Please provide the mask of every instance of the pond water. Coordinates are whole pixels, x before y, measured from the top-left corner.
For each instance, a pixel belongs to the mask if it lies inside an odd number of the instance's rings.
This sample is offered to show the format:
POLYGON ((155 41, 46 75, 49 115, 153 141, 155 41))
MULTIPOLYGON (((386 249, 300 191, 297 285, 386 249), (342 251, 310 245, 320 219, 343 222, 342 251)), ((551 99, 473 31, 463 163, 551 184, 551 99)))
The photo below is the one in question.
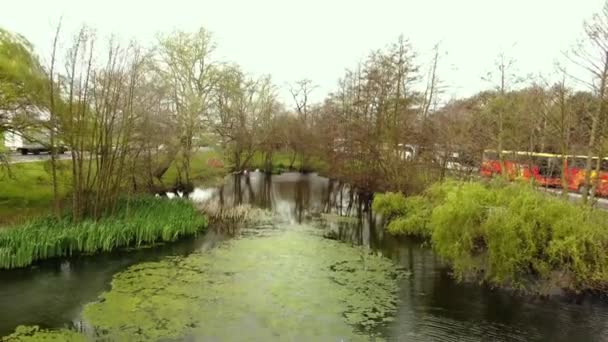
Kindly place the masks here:
POLYGON ((449 276, 449 269, 418 241, 394 238, 386 234, 365 204, 360 203, 347 186, 316 175, 290 173, 274 176, 251 173, 245 176, 228 177, 224 186, 217 189, 197 189, 190 196, 195 201, 216 201, 226 206, 245 203, 271 210, 274 214, 271 221, 243 230, 238 238, 228 238, 211 230, 205 235, 151 248, 93 256, 41 262, 30 268, 0 272, 0 337, 9 334, 19 325, 38 325, 44 328, 73 328, 91 336, 97 335, 116 340, 297 340, 325 340, 329 341, 382 339, 400 341, 608 341, 608 305, 605 299, 596 297, 568 298, 564 297, 538 298, 472 284, 457 283, 449 276))

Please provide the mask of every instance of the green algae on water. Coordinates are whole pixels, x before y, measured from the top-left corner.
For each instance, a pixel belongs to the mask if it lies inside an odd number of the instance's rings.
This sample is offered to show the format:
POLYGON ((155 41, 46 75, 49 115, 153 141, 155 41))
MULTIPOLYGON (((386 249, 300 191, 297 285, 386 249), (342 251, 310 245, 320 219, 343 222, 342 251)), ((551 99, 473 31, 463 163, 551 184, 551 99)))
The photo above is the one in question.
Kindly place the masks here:
POLYGON ((73 331, 65 329, 57 330, 45 330, 41 329, 37 326, 18 326, 13 334, 0 338, 0 341, 7 342, 11 341, 12 342, 48 341, 67 342, 77 342, 86 341, 85 336, 73 331))
POLYGON ((381 340, 377 329, 392 320, 397 304, 398 279, 407 275, 398 270, 390 260, 370 253, 365 249, 322 238, 304 226, 290 226, 285 229, 269 231, 265 234, 247 235, 224 242, 217 248, 183 257, 169 257, 156 262, 138 264, 116 275, 112 282, 112 289, 102 294, 99 301, 86 306, 82 314, 88 339, 92 340, 125 341, 191 340, 240 341, 244 339, 260 341, 281 340, 326 341, 381 340))
POLYGON ((374 329, 390 320, 396 308, 397 278, 404 276, 390 261, 382 257, 368 254, 365 250, 315 236, 303 229, 295 228, 263 237, 246 237, 229 241, 209 252, 194 254, 184 258, 173 257, 157 262, 140 264, 116 276, 112 283, 112 290, 103 294, 99 302, 88 305, 84 311, 84 317, 99 335, 125 340, 155 340, 191 336, 196 339, 223 340, 240 340, 244 336, 256 340, 281 339, 316 340, 365 339, 374 334, 374 329))

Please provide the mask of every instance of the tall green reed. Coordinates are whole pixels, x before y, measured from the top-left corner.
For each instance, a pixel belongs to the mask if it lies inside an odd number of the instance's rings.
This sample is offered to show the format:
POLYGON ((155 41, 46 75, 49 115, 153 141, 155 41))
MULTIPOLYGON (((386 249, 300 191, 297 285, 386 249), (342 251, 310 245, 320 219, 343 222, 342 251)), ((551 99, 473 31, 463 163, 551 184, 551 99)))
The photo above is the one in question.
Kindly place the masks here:
POLYGON ((147 197, 138 197, 127 200, 122 200, 114 214, 95 221, 88 218, 76 224, 67 218, 39 218, 16 227, 0 230, 0 269, 9 269, 27 266, 38 260, 82 254, 90 254, 110 251, 123 247, 159 242, 174 241, 183 236, 196 234, 208 226, 205 217, 198 213, 190 202, 183 200, 170 200, 147 197))

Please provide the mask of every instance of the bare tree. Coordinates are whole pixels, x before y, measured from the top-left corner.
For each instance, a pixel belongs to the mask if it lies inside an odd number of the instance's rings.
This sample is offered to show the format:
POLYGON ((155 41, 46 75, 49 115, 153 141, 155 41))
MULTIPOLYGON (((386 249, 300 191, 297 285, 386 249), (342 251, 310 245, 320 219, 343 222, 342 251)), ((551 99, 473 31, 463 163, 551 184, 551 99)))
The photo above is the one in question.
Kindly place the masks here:
MULTIPOLYGON (((592 174, 593 166, 593 155, 599 152, 597 147, 602 145, 604 138, 601 126, 606 119, 606 107, 608 80, 608 3, 606 3, 601 12, 594 14, 592 18, 584 24, 585 34, 584 39, 580 41, 576 48, 572 51, 572 55, 571 59, 587 72, 590 76, 589 80, 583 80, 596 95, 600 102, 600 104, 595 112, 589 113, 591 121, 588 135, 587 152, 587 157, 585 169, 585 183, 582 191, 583 203, 587 203, 589 194, 593 198, 595 191, 592 174)), ((601 156, 597 160, 595 167, 597 174, 600 167, 601 156)))
POLYGON ((497 95, 493 100, 492 106, 489 108, 490 114, 494 117, 495 123, 495 134, 491 134, 495 137, 495 144, 501 166, 502 174, 506 177, 506 170, 503 152, 505 148, 506 132, 505 125, 506 117, 510 110, 510 102, 507 94, 512 84, 518 81, 514 71, 516 61, 509 57, 502 51, 496 59, 495 64, 497 74, 489 72, 484 79, 490 81, 495 82, 497 95))
POLYGON ((56 135, 58 128, 57 112, 55 100, 56 95, 55 64, 58 41, 61 29, 62 20, 61 17, 57 25, 53 41, 50 66, 49 75, 49 96, 50 94, 49 109, 50 137, 51 168, 53 195, 54 211, 56 215, 60 215, 61 210, 60 205, 57 176, 57 163, 56 161, 57 157, 58 145, 56 142, 56 135))

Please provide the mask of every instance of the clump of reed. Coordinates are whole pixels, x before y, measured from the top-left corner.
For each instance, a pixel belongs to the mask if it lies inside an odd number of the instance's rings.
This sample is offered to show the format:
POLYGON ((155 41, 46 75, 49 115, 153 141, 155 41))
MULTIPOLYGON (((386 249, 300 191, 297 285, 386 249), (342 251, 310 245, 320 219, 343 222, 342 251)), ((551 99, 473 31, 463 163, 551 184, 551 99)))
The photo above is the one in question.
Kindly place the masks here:
POLYGON ((199 214, 190 202, 183 200, 169 200, 146 197, 121 200, 115 213, 99 220, 85 219, 77 223, 72 222, 69 218, 55 218, 49 217, 37 219, 15 227, 0 230, 0 269, 9 269, 27 266, 38 260, 76 255, 111 251, 122 247, 137 246, 161 241, 165 242, 172 241, 184 236, 196 234, 206 227, 207 223, 205 217, 199 214))
POLYGON ((228 223, 239 223, 248 221, 252 210, 251 206, 247 204, 238 205, 233 207, 229 207, 223 206, 216 202, 206 202, 199 207, 205 214, 209 219, 211 223, 221 222, 228 223))
POLYGON ((200 206, 200 209, 209 220, 211 226, 228 233, 236 233, 239 227, 245 224, 253 223, 257 224, 271 221, 272 217, 269 211, 262 209, 253 207, 248 204, 242 204, 231 207, 223 206, 216 202, 206 202, 200 206))

